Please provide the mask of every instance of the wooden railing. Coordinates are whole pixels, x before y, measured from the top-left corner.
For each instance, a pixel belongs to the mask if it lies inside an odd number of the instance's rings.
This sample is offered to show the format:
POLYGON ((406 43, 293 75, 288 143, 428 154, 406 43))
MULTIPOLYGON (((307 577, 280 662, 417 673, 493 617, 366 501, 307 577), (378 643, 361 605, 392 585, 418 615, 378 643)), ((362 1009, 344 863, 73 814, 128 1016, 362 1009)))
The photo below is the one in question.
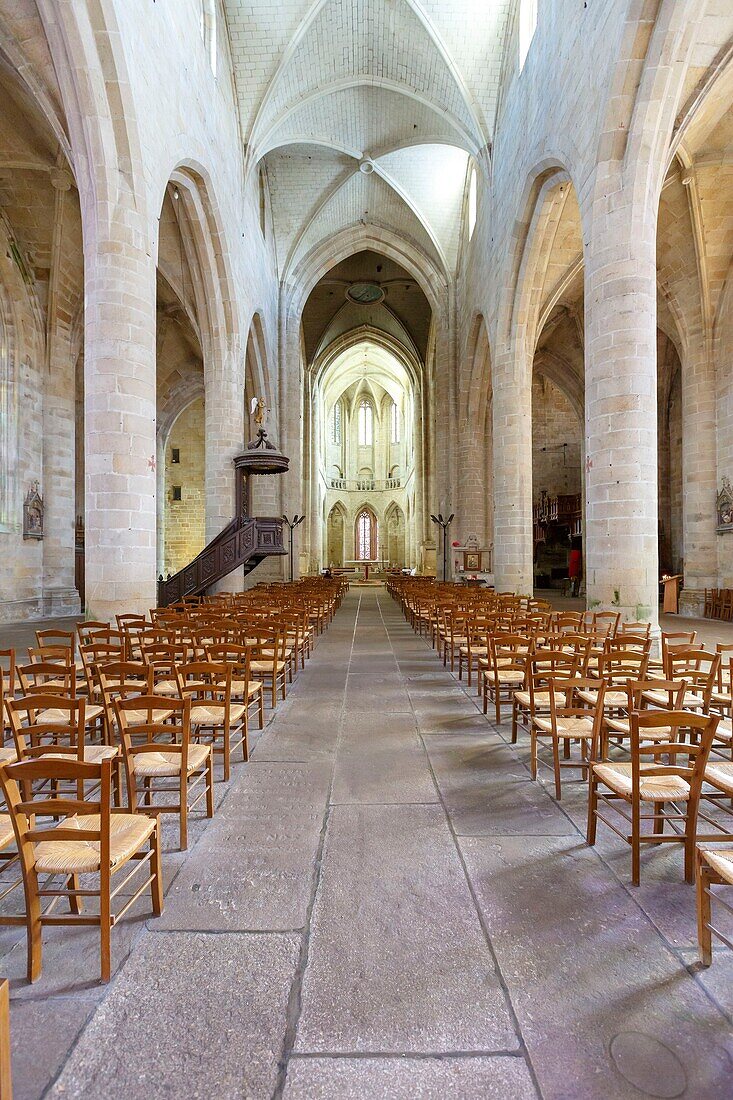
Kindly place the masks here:
POLYGON ((158 605, 162 607, 176 602, 184 597, 204 594, 208 588, 237 568, 244 567, 246 572, 252 571, 265 557, 285 554, 282 519, 272 517, 240 517, 231 521, 200 553, 195 559, 177 573, 165 579, 161 578, 158 584, 158 605))

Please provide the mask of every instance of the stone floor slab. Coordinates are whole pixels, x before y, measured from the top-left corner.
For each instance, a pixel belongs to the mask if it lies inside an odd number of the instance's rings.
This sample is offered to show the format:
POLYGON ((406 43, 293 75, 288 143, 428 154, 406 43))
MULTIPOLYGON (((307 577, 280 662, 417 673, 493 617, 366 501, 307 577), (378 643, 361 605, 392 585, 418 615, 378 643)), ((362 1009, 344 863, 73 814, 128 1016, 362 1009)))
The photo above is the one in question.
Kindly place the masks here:
POLYGON ((442 811, 436 807, 359 807, 334 807, 329 822, 320 884, 313 915, 310 948, 295 1050, 299 1051, 490 1051, 516 1049, 517 1042, 497 976, 442 811))
MULTIPOLYGON (((513 838, 494 841, 470 838, 459 841, 544 1100, 586 1100, 590 1096, 611 1100, 629 1100, 640 1095, 634 1082, 648 1081, 648 1066, 653 1063, 659 1088, 679 1080, 680 1069, 696 1100, 720 1098, 722 1082, 729 1079, 733 1045, 730 1026, 667 946, 628 894, 610 875, 592 851, 573 838, 513 838)), ((680 1091, 662 1091, 646 1095, 677 1096, 680 1091)))
POLYGON ((58 1080, 46 1095, 53 1098, 86 1097, 102 1100, 138 1097, 148 1100, 170 1100, 174 1097, 214 1097, 223 1100, 270 1096, 274 1089, 285 1027, 287 1003, 299 953, 299 937, 275 935, 207 935, 200 933, 147 934, 83 1033, 58 1080))
POLYGON ((461 1100, 536 1100, 538 1095, 524 1060, 520 1057, 506 1056, 454 1058, 448 1057, 439 1058, 322 1058, 294 1058, 290 1061, 284 1094, 285 1100, 359 1100, 388 1097, 392 1100, 446 1100, 449 1096, 461 1100))
POLYGON ((413 747, 375 750, 361 749, 340 752, 334 774, 334 781, 331 799, 333 804, 350 803, 415 803, 438 802, 438 797, 424 752, 416 742, 413 747))

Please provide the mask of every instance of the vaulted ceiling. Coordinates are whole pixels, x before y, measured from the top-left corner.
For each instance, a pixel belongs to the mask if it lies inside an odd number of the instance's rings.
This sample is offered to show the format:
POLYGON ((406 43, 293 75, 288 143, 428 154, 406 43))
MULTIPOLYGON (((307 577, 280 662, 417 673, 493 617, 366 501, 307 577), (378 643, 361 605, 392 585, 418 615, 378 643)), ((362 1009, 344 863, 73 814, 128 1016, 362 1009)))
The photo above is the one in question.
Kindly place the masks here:
POLYGON ((278 268, 283 277, 319 242, 352 225, 369 224, 394 234, 426 254, 448 278, 456 271, 460 226, 469 157, 483 158, 490 149, 510 0, 320 0, 314 5, 311 0, 225 0, 242 129, 250 168, 262 161, 270 190, 278 268))

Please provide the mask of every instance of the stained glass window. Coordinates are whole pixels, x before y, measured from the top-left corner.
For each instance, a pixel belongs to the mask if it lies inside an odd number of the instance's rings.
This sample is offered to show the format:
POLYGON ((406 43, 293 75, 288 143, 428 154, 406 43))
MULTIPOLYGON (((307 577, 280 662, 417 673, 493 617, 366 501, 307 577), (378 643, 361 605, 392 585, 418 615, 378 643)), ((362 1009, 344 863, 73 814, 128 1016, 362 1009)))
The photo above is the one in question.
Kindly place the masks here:
POLYGON ((373 411, 371 403, 366 399, 362 399, 359 406, 358 419, 358 439, 359 445, 366 446, 371 446, 373 442, 373 411))
POLYGON ((359 515, 357 521, 358 543, 358 558, 361 560, 373 560, 372 545, 372 517, 365 508, 359 515))

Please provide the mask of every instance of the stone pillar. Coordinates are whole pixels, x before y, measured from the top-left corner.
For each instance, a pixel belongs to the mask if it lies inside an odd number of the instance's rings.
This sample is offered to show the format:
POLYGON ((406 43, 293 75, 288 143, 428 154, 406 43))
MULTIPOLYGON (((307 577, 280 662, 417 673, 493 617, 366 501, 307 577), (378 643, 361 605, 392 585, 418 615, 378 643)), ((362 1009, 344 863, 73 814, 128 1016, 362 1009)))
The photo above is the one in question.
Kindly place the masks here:
POLYGON ((717 485, 716 382, 712 354, 704 335, 696 334, 691 339, 683 359, 681 372, 682 394, 682 443, 684 586, 680 604, 681 611, 686 615, 703 616, 704 589, 717 586, 716 489, 717 485))
POLYGON ((85 448, 86 512, 85 537, 86 599, 88 613, 93 619, 110 620, 116 612, 146 612, 156 603, 156 373, 155 350, 156 302, 154 248, 136 226, 137 216, 130 208, 120 206, 111 225, 91 225, 85 235, 85 448))
POLYGON ((50 616, 78 614, 80 609, 78 594, 75 587, 75 442, 76 400, 75 366, 70 339, 71 314, 75 304, 70 301, 77 288, 73 283, 77 271, 66 271, 64 249, 68 218, 67 205, 73 201, 70 194, 72 181, 68 171, 57 169, 51 175, 55 196, 52 265, 49 292, 43 414, 43 478, 44 516, 43 567, 43 613, 50 616))
POLYGON ((586 580, 588 608, 592 610, 611 609, 620 611, 624 620, 649 621, 657 631, 658 605, 656 306, 656 218, 651 202, 645 212, 630 187, 625 191, 608 187, 609 194, 597 200, 585 262, 586 375, 586 580))
POLYGON ((497 357, 494 374, 493 401, 493 452, 494 546, 493 565, 497 591, 510 591, 523 595, 531 595, 533 591, 532 468, 531 362, 523 362, 514 348, 509 348, 497 357))
POLYGON ((483 428, 483 416, 474 412, 469 414, 461 424, 459 447, 460 459, 459 463, 460 475, 458 480, 457 521, 452 536, 464 543, 469 536, 474 535, 483 549, 486 545, 486 510, 488 495, 486 480, 487 465, 486 460, 486 437, 483 428))
POLYGON ((235 475, 233 461, 245 448, 244 371, 244 349, 238 337, 232 336, 204 349, 205 423, 206 542, 215 537, 234 517, 235 501, 235 475))

